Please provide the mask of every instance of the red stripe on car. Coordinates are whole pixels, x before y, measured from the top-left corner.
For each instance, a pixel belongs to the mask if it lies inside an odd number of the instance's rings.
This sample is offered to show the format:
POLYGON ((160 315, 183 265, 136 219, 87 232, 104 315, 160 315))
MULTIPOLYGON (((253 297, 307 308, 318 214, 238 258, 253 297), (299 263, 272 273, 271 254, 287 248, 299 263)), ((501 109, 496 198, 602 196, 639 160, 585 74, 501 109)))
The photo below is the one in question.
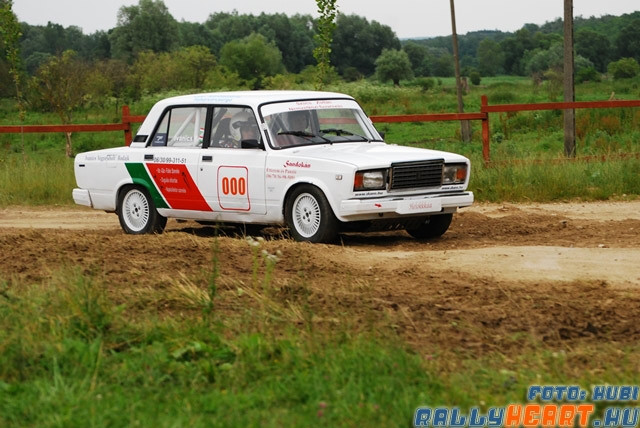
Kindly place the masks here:
POLYGON ((174 209, 206 211, 213 211, 200 192, 195 182, 189 172, 185 164, 166 164, 146 163, 148 170, 157 187, 164 197, 170 207, 174 209))

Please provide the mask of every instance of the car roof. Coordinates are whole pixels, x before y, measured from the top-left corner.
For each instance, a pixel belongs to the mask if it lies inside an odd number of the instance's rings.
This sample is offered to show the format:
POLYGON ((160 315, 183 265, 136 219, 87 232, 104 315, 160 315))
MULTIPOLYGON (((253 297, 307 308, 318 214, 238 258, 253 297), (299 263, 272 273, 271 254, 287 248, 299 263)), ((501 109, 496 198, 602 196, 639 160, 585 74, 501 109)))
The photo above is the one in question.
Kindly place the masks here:
POLYGON ((275 102, 305 100, 323 98, 343 98, 354 99, 350 96, 342 93, 318 91, 290 90, 289 91, 277 90, 258 90, 256 91, 239 91, 200 93, 179 96, 163 99, 156 104, 156 107, 183 104, 217 104, 240 105, 248 105, 256 107, 261 104, 268 102, 275 102))

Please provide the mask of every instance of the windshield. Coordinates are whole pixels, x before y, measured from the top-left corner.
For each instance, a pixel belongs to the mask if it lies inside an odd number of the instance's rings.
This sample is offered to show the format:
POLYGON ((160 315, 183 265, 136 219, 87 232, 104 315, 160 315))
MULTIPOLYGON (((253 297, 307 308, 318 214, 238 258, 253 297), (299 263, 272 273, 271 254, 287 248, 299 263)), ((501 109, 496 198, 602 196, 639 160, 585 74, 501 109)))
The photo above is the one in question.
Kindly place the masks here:
POLYGON ((362 142, 381 141, 381 137, 374 128, 371 121, 364 113, 356 102, 352 100, 309 100, 305 101, 268 104, 262 107, 261 111, 268 128, 271 146, 277 149, 317 144, 328 144, 350 142, 362 142))

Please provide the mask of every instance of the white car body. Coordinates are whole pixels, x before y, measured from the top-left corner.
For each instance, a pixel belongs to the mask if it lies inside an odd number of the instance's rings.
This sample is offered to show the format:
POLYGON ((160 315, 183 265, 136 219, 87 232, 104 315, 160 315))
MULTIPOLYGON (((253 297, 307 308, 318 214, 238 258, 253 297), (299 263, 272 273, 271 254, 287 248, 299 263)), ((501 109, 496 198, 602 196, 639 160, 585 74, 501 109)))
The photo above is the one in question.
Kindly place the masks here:
POLYGON ((405 223, 410 233, 439 215, 452 213, 473 203, 473 193, 468 190, 470 164, 468 158, 452 153, 386 144, 353 97, 339 93, 304 91, 240 91, 179 96, 160 101, 151 109, 130 146, 81 153, 76 156, 74 168, 78 188, 73 190, 74 201, 78 204, 118 213, 122 227, 128 233, 162 232, 167 217, 210 222, 289 225, 296 239, 315 242, 331 240, 346 225, 353 222, 362 225, 405 223), (291 130, 301 117, 306 126, 304 131, 291 130), (250 132, 258 133, 255 137, 245 138, 250 132))

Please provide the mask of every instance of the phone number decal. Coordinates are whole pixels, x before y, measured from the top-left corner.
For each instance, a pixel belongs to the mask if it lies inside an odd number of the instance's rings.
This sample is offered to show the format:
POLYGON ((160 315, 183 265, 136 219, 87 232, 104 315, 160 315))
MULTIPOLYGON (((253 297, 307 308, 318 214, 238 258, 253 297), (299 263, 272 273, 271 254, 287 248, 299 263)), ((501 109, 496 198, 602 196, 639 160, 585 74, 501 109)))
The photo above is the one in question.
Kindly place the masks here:
POLYGON ((161 163, 180 164, 185 164, 187 161, 187 159, 183 157, 158 156, 154 156, 153 161, 157 163, 161 163))

